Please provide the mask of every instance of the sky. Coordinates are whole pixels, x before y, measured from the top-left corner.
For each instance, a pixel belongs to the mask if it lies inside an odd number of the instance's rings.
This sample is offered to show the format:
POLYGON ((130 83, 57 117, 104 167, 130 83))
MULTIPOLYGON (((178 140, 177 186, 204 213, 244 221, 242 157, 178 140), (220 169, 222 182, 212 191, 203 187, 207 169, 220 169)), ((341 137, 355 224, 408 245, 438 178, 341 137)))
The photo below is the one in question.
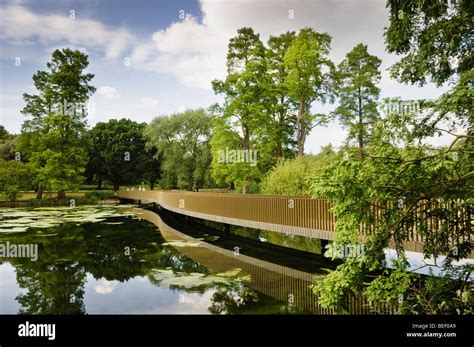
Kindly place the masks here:
MULTIPOLYGON (((242 27, 251 25, 265 43, 271 35, 278 35, 287 31, 310 27, 319 32, 326 32, 332 36, 330 57, 337 65, 357 43, 367 44, 369 53, 382 58, 381 98, 399 96, 404 99, 435 98, 447 90, 448 86, 438 88, 431 84, 421 87, 401 84, 389 78, 388 68, 400 58, 386 52, 383 32, 388 23, 388 11, 383 0, 100 0, 36 0, 0 0, 0 122, 10 133, 19 133, 25 117, 20 112, 24 105, 22 93, 35 93, 32 77, 39 69, 44 71, 54 49, 68 47, 86 52, 89 56, 88 72, 95 74, 92 84, 98 89, 91 99, 88 121, 89 126, 114 118, 128 118, 140 122, 149 122, 155 117, 201 107, 206 108, 215 102, 222 102, 222 97, 213 94, 211 80, 225 78, 228 40, 242 27)), ((337 147, 343 143, 347 133, 334 121, 324 128, 316 127, 306 141, 306 153, 317 153, 321 147, 330 143, 337 147)), ((314 112, 331 112, 338 104, 315 104, 312 108, 314 112)))

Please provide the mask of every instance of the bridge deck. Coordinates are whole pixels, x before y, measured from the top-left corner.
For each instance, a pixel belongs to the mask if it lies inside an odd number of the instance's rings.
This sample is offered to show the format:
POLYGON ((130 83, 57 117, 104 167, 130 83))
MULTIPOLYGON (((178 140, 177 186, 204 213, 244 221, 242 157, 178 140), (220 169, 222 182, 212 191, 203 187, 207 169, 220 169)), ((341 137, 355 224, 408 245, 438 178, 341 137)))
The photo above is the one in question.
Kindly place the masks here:
MULTIPOLYGON (((118 198, 139 201, 143 203, 150 202, 156 203, 168 210, 185 215, 217 222, 252 228, 327 240, 333 240, 335 236, 334 232, 335 216, 330 210, 330 204, 323 199, 314 199, 307 197, 289 196, 243 195, 219 193, 208 193, 180 191, 119 191, 115 194, 118 198)), ((415 232, 411 232, 405 244, 406 251, 423 252, 423 238, 415 232)), ((474 252, 471 252, 470 258, 474 258, 474 252)))

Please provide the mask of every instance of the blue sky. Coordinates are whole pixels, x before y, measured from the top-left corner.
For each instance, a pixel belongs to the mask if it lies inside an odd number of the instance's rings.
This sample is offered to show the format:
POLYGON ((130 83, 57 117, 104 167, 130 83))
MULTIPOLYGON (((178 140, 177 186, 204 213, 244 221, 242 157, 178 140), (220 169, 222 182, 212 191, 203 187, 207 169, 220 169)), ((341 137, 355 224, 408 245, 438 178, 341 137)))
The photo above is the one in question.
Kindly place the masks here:
MULTIPOLYGON (((388 22, 388 13, 383 0, 158 0, 114 0, 56 1, 51 0, 31 1, 0 1, 0 75, 1 79, 0 122, 11 132, 18 133, 25 118, 20 112, 24 105, 22 93, 35 93, 31 77, 36 71, 44 68, 54 49, 64 47, 79 49, 88 53, 90 60, 89 71, 96 74, 92 84, 98 88, 91 100, 91 113, 88 120, 89 126, 113 118, 127 117, 137 121, 149 122, 153 117, 181 111, 187 108, 206 107, 222 99, 213 94, 209 81, 225 77, 225 59, 228 40, 243 26, 252 26, 265 42, 272 35, 309 26, 320 32, 327 32, 333 37, 331 58, 338 64, 347 52, 360 42, 367 44, 370 52, 383 59, 381 89, 381 97, 424 98, 435 98, 448 88, 429 85, 422 87, 402 85, 390 79, 385 70, 399 58, 385 52, 383 31, 388 22)), ((307 140, 306 152, 318 152, 321 146, 330 143, 340 146, 346 133, 334 122, 326 128, 315 128, 307 140)), ((315 105, 312 110, 319 112, 332 111, 336 105, 315 105)))

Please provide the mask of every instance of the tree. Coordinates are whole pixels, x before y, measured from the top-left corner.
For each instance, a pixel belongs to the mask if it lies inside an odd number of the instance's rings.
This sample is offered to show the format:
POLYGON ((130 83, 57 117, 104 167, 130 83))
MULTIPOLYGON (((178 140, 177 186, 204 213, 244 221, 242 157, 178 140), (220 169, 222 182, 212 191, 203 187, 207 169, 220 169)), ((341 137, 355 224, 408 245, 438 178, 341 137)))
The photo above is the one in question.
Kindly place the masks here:
POLYGON ((20 196, 20 192, 30 188, 32 178, 29 170, 23 162, 14 160, 7 160, 0 159, 0 191, 3 191, 6 198, 11 202, 16 202, 18 197, 20 196))
POLYGON ((290 96, 294 104, 298 107, 297 126, 297 136, 298 156, 304 155, 304 147, 307 136, 314 126, 326 124, 327 116, 323 114, 310 114, 310 109, 312 102, 317 101, 323 102, 332 101, 334 92, 333 80, 334 66, 332 62, 327 57, 329 53, 331 38, 327 33, 322 34, 315 32, 310 28, 303 28, 292 42, 284 58, 284 63, 288 73, 285 82, 290 96))
POLYGON ((309 195, 311 188, 311 178, 318 172, 322 170, 334 158, 335 153, 331 145, 322 148, 321 152, 316 155, 306 155, 299 157, 279 161, 275 167, 265 175, 261 183, 261 193, 272 195, 309 195))
POLYGON ((7 137, 9 134, 5 127, 2 125, 0 125, 0 140, 1 140, 7 137))
POLYGON ((472 314, 474 298, 468 284, 473 268, 472 264, 457 265, 452 261, 467 257, 471 253, 473 195, 474 197, 474 141, 472 111, 472 90, 474 75, 472 68, 472 45, 470 37, 472 30, 472 5, 466 1, 441 2, 437 1, 402 2, 389 0, 391 26, 385 31, 388 51, 406 55, 392 69, 392 75, 405 82, 425 84, 427 77, 439 85, 451 79, 458 79, 453 88, 434 101, 419 100, 423 112, 391 113, 375 124, 366 154, 370 160, 353 160, 351 155, 343 155, 314 180, 312 194, 330 199, 337 218, 336 229, 338 241, 342 243, 356 243, 361 229, 368 231, 365 256, 358 258, 352 257, 314 287, 323 306, 337 308, 343 307, 343 298, 347 293, 361 291, 365 293, 372 307, 376 308, 380 302, 398 305, 401 312, 439 314, 472 314), (425 258, 447 255, 440 266, 444 276, 421 276, 412 273, 406 256, 404 243, 414 231, 424 238, 423 254, 425 258), (384 248, 388 247, 390 241, 394 243, 398 258, 388 270, 384 265, 384 248), (451 145, 443 147, 434 147, 426 140, 443 134, 452 137, 451 145), (367 284, 367 274, 376 274, 367 284))
POLYGON ((90 132, 91 141, 90 158, 88 165, 89 169, 89 174, 93 174, 97 182, 108 180, 113 184, 113 190, 118 190, 121 184, 128 183, 135 183, 143 180, 144 166, 149 158, 145 150, 145 139, 143 134, 146 124, 144 123, 138 123, 128 119, 123 118, 119 120, 112 119, 105 123, 101 122, 96 124, 90 132))
POLYGON ((259 176, 257 167, 245 162, 222 162, 218 160, 219 152, 227 149, 234 150, 240 150, 246 153, 256 150, 256 132, 266 125, 266 116, 264 104, 266 100, 265 92, 267 87, 266 78, 267 63, 265 56, 265 48, 258 35, 250 28, 240 28, 237 36, 231 39, 228 46, 227 63, 227 78, 223 81, 213 81, 212 85, 215 93, 224 95, 225 99, 224 104, 220 111, 214 127, 214 133, 217 140, 212 142, 213 163, 212 161, 214 178, 218 181, 224 181, 230 184, 233 180, 238 178, 244 193, 248 193, 250 183, 254 178, 259 176), (233 167, 229 171, 229 166, 233 167))
POLYGON ((147 144, 145 149, 146 157, 144 164, 144 176, 143 174, 144 179, 150 183, 150 189, 154 190, 155 185, 162 177, 162 167, 161 169, 162 161, 162 156, 159 151, 157 147, 147 144))
POLYGON ((359 156, 362 161, 364 158, 363 150, 370 133, 370 128, 377 120, 379 116, 377 109, 377 101, 380 91, 376 84, 380 81, 381 75, 379 69, 381 60, 375 56, 371 55, 367 52, 367 46, 362 44, 358 44, 347 54, 345 59, 338 66, 337 77, 339 85, 338 92, 340 105, 334 110, 334 115, 338 116, 343 127, 348 128, 348 139, 356 139, 359 150, 359 156))
POLYGON ((425 84, 428 78, 439 86, 452 77, 456 78, 464 72, 470 71, 474 68, 473 45, 472 37, 474 8, 471 1, 466 0, 414 1, 387 0, 387 6, 390 12, 390 25, 385 30, 387 49, 390 53, 395 53, 403 56, 391 69, 392 76, 403 82, 425 84))
POLYGON ((266 53, 268 61, 268 70, 267 72, 269 79, 267 94, 269 100, 265 104, 268 109, 269 119, 271 123, 262 128, 262 138, 260 142, 266 145, 268 149, 261 151, 269 154, 265 157, 271 158, 271 167, 280 159, 293 157, 296 145, 295 139, 296 117, 291 100, 288 94, 288 87, 285 82, 288 75, 288 71, 284 63, 284 58, 288 50, 296 35, 295 32, 287 32, 278 36, 270 36, 266 53))
POLYGON ((85 132, 87 111, 85 104, 95 90, 89 83, 95 75, 84 72, 88 65, 88 56, 84 53, 66 48, 61 50, 55 50, 52 55, 52 61, 47 63, 48 71, 38 71, 33 77, 34 85, 38 91, 37 95, 23 94, 26 105, 21 112, 30 118, 23 123, 21 148, 28 153, 29 165, 37 173, 38 199, 45 188, 58 190, 58 198, 64 198, 66 189, 76 190, 82 181, 82 173, 87 160, 87 138, 85 132))
POLYGON ((209 142, 211 135, 212 125, 210 116, 202 109, 196 110, 188 110, 184 112, 167 116, 156 117, 147 127, 145 131, 148 146, 157 148, 158 154, 162 159, 161 170, 162 168, 162 177, 160 183, 163 188, 183 188, 190 190, 209 185, 210 184, 209 169, 211 159, 210 154, 209 142))
POLYGON ((0 158, 4 158, 2 159, 7 160, 23 159, 24 156, 20 154, 20 158, 17 157, 17 149, 19 141, 19 135, 16 135, 10 134, 1 139, 0 140, 0 158))

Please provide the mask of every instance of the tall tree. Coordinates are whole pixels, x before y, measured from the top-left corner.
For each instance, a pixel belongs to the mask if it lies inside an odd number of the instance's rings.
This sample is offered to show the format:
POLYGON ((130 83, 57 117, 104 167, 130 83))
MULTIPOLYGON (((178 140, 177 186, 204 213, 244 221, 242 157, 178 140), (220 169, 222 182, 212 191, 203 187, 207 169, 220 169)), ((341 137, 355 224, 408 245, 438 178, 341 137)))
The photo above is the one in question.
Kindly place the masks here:
POLYGON ((87 111, 86 103, 90 96, 96 90, 89 83, 95 75, 84 72, 88 65, 88 56, 84 53, 66 48, 61 50, 55 50, 52 55, 52 59, 47 65, 48 71, 38 71, 33 77, 34 84, 39 94, 23 94, 26 105, 21 112, 30 118, 24 122, 22 128, 22 149, 28 152, 29 164, 37 173, 38 197, 41 197, 43 189, 58 189, 58 198, 64 198, 66 189, 77 189, 82 180, 82 173, 87 160, 87 139, 85 130, 87 111))
POLYGON ((130 183, 140 183, 143 179, 144 165, 147 161, 148 156, 145 150, 145 140, 144 135, 145 123, 139 123, 124 118, 119 120, 112 119, 105 123, 97 123, 90 132, 91 142, 89 169, 89 173, 95 173, 95 181, 106 180, 112 182, 114 191, 118 190, 121 184, 130 183))
POLYGON ((156 117, 146 128, 145 133, 148 140, 148 146, 154 147, 158 149, 158 154, 162 160, 161 166, 162 170, 162 175, 160 183, 163 188, 183 188, 190 190, 209 185, 210 181, 209 167, 211 160, 209 144, 212 128, 211 117, 202 109, 196 110, 188 110, 184 112, 167 116, 156 117))
POLYGON ((287 32, 278 36, 270 36, 266 53, 268 61, 268 69, 267 73, 269 78, 268 88, 267 92, 268 102, 264 104, 268 107, 269 118, 270 124, 263 128, 262 127, 264 139, 260 141, 266 144, 269 148, 269 157, 274 160, 270 164, 274 164, 280 159, 293 157, 296 145, 295 138, 296 120, 296 116, 289 96, 288 87, 285 82, 288 75, 288 70, 284 63, 284 58, 288 50, 296 35, 295 32, 287 32))
MULTIPOLYGON (((242 28, 238 30, 237 36, 231 39, 228 46, 227 63, 227 78, 223 81, 213 81, 212 85, 215 93, 224 95, 225 99, 221 114, 220 125, 215 127, 215 134, 224 141, 213 142, 213 158, 217 159, 217 152, 227 149, 224 147, 215 147, 225 144, 233 144, 235 138, 239 138, 240 142, 237 149, 245 151, 256 150, 255 146, 256 142, 255 137, 257 129, 265 126, 265 106, 266 76, 267 62, 265 56, 265 48, 258 35, 250 28, 242 28)), ((258 169, 246 163, 233 163, 233 171, 241 178, 243 193, 248 193, 250 182, 258 169)), ((221 167, 228 164, 213 160, 214 172, 229 172, 226 168, 221 167)), ((222 177, 215 176, 218 180, 222 177)))
POLYGON ((329 60, 328 56, 330 49, 331 37, 326 33, 321 34, 316 32, 310 28, 304 28, 299 32, 297 36, 292 42, 284 58, 284 64, 288 71, 288 75, 286 78, 286 83, 290 97, 298 109, 297 124, 297 136, 298 156, 304 155, 304 147, 307 136, 311 130, 316 126, 324 124, 327 120, 327 116, 323 114, 310 114, 311 104, 315 101, 319 101, 323 103, 333 100, 334 94, 333 78, 334 68, 334 64, 329 60))
POLYGON ((472 1, 407 1, 387 0, 390 13, 390 25, 386 32, 387 50, 403 55, 402 59, 392 67, 392 76, 403 82, 423 84, 430 80, 438 84, 451 80, 457 80, 452 89, 433 101, 421 100, 422 112, 410 114, 402 113, 390 113, 374 127, 366 155, 372 160, 352 160, 350 156, 334 163, 314 180, 313 194, 326 197, 332 202, 337 219, 336 228, 338 240, 342 243, 357 243, 361 226, 370 231, 364 257, 349 259, 314 287, 323 306, 336 308, 343 305, 343 295, 355 291, 364 291, 371 305, 377 307, 377 303, 387 303, 399 306, 401 312, 439 314, 472 314, 474 298, 468 282, 474 269, 472 264, 457 264, 453 261, 465 258, 472 252, 472 217, 474 189, 474 139, 472 109, 472 89, 474 78, 472 48, 472 1), (405 257, 405 242, 413 231, 423 238, 423 258, 437 257, 442 276, 420 276, 412 273, 409 262, 405 257), (395 246, 398 258, 388 270, 384 265, 384 250, 392 242, 395 246), (449 146, 433 147, 427 140, 442 134, 453 138, 449 146), (378 274, 368 283, 366 275, 378 269, 378 274), (439 255, 447 256, 441 263, 439 255))
POLYGON ((380 91, 376 84, 379 83, 381 76, 379 69, 381 61, 378 57, 369 54, 366 45, 358 44, 347 54, 345 59, 338 65, 337 76, 339 86, 338 91, 340 104, 333 113, 338 116, 343 127, 348 128, 348 140, 356 139, 359 150, 359 157, 362 161, 364 157, 363 149, 369 137, 371 127, 379 117, 377 109, 377 101, 380 91))

